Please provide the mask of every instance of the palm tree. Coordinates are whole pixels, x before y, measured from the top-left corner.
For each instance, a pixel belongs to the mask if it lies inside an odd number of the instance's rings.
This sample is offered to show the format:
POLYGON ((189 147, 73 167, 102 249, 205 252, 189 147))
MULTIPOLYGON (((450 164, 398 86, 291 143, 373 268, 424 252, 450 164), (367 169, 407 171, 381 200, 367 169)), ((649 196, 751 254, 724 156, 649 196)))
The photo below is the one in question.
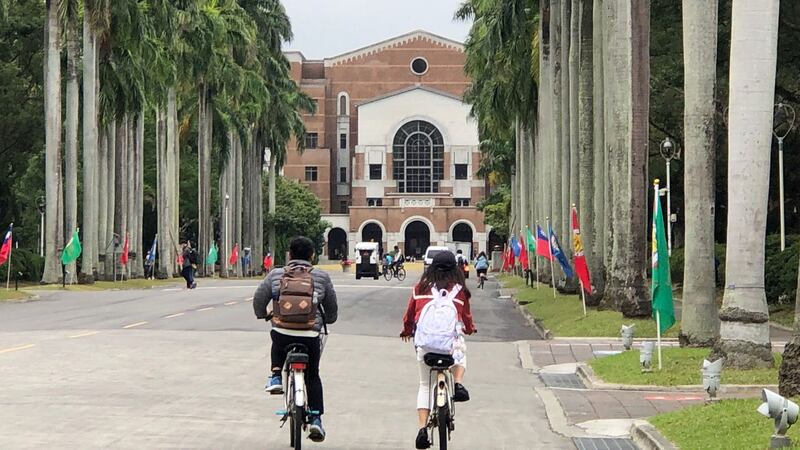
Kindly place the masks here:
MULTIPOLYGON (((77 0, 64 0, 64 10, 65 18, 64 22, 67 58, 65 141, 64 165, 65 195, 64 209, 65 223, 65 232, 70 236, 78 225, 77 219, 78 213, 77 194, 78 170, 78 117, 80 109, 79 100, 79 84, 78 67, 80 63, 79 58, 78 18, 79 14, 79 5, 77 0)), ((72 262, 66 268, 70 281, 75 280, 76 269, 76 263, 72 262)))
MULTIPOLYGON (((570 197, 570 186, 571 182, 570 173, 571 162, 570 103, 571 92, 570 85, 570 65, 569 61, 570 45, 571 9, 571 0, 560 0, 560 41, 561 53, 560 88, 561 114, 556 117, 561 117, 561 132, 560 165, 561 187, 559 191, 561 201, 557 225, 553 228, 565 239, 569 234, 569 211, 571 206, 570 197)), ((569 246, 565 246, 562 250, 569 253, 569 246)), ((566 284, 572 280, 565 280, 566 284)))
MULTIPOLYGON (((562 215, 562 191, 565 181, 562 171, 564 143, 563 122, 562 118, 564 113, 563 108, 563 48, 562 33, 563 13, 562 2, 567 0, 550 0, 549 20, 550 54, 552 71, 550 77, 552 88, 552 115, 554 123, 552 129, 552 144, 550 174, 548 179, 551 183, 551 204, 550 215, 553 228, 561 233, 562 215)), ((552 283, 556 283, 556 278, 559 274, 554 273, 552 283)), ((555 269, 560 272, 557 264, 555 269)))
POLYGON ((683 21, 685 104, 684 126, 685 134, 685 218, 686 235, 692 237, 685 242, 685 254, 682 316, 680 339, 682 345, 695 346, 711 346, 719 333, 719 322, 715 300, 716 286, 714 265, 715 143, 715 105, 714 98, 716 74, 716 65, 708 63, 716 59, 717 20, 718 0, 684 0, 683 5, 683 21))
POLYGON ((650 316, 651 307, 645 283, 647 261, 646 248, 642 243, 647 242, 647 163, 649 84, 649 0, 613 2, 609 33, 611 38, 604 57, 613 75, 607 78, 604 87, 609 111, 606 144, 609 149, 609 170, 612 174, 613 194, 614 201, 612 205, 613 225, 612 259, 603 303, 615 307, 627 317, 650 316))
POLYGON ((773 119, 774 88, 776 71, 779 0, 766 0, 756 3, 734 0, 732 11, 730 73, 728 180, 728 217, 725 292, 720 313, 720 338, 715 345, 713 355, 726 356, 726 366, 741 368, 769 367, 773 365, 769 333, 769 317, 764 288, 764 262, 767 202, 769 186, 770 148, 773 119))
POLYGON ((605 287, 606 268, 605 259, 606 249, 606 222, 608 217, 605 213, 605 198, 607 178, 606 174, 607 170, 605 157, 604 122, 604 61, 603 32, 605 25, 603 21, 603 6, 601 0, 592 0, 592 64, 593 72, 592 76, 593 94, 592 98, 593 108, 593 130, 592 135, 594 159, 593 215, 594 233, 587 236, 594 236, 594 258, 590 262, 593 276, 592 281, 596 289, 595 300, 601 301, 605 287))
MULTIPOLYGON (((578 5, 579 25, 579 66, 578 113, 576 117, 578 124, 578 141, 575 145, 578 149, 579 173, 576 177, 580 191, 578 204, 580 205, 582 235, 587 237, 584 244, 586 248, 585 255, 593 273, 597 273, 597 262, 598 258, 594 203, 595 189, 595 178, 594 169, 595 165, 594 132, 594 93, 593 78, 594 74, 593 57, 593 6, 591 0, 581 0, 578 5)), ((594 297, 587 300, 589 304, 596 305, 598 298, 594 297)))
POLYGON ((46 0, 45 55, 45 107, 46 133, 45 144, 46 148, 45 169, 46 213, 45 234, 45 266, 42 278, 42 283, 57 283, 61 275, 58 244, 58 239, 62 225, 62 217, 59 207, 59 194, 62 179, 60 169, 61 147, 61 88, 60 28, 59 13, 60 1, 54 0, 46 0))

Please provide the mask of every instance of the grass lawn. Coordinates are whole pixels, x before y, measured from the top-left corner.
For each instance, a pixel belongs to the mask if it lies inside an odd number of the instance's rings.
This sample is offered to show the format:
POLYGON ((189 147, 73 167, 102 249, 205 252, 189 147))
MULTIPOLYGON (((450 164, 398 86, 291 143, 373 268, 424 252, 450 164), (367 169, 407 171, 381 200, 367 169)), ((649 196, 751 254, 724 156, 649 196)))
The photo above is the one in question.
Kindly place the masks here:
POLYGON ((125 281, 114 282, 106 281, 98 281, 91 285, 82 285, 78 284, 68 285, 64 288, 60 285, 32 285, 26 286, 27 289, 38 290, 48 290, 81 291, 100 291, 117 289, 122 290, 147 289, 158 287, 163 287, 182 283, 182 279, 176 279, 167 280, 157 280, 136 279, 125 281))
MULTIPOLYGON (((650 318, 638 319, 625 319, 621 313, 613 311, 599 311, 587 307, 587 316, 583 315, 582 303, 578 295, 563 295, 559 293, 554 300, 552 288, 544 285, 539 289, 525 287, 524 279, 513 276, 504 276, 500 278, 504 287, 517 290, 516 298, 519 302, 527 307, 534 317, 543 321, 545 327, 558 337, 619 337, 621 325, 636 324, 635 337, 656 338, 656 325, 654 320, 650 318)), ((680 327, 679 321, 672 328, 665 333, 664 337, 677 337, 680 327)))
MULTIPOLYGON (((662 358, 663 368, 660 372, 656 367, 651 373, 644 373, 640 372, 639 352, 635 350, 624 352, 620 354, 592 360, 590 364, 597 376, 606 382, 624 384, 670 386, 679 385, 698 385, 702 384, 700 369, 703 359, 708 356, 710 350, 699 348, 662 348, 662 358)), ((724 368, 721 380, 723 384, 750 384, 761 385, 778 384, 778 369, 782 358, 779 353, 775 353, 775 367, 771 369, 737 370, 724 368)), ((657 357, 654 353, 653 366, 657 367, 657 357)))
POLYGON ((7 301, 12 301, 17 300, 24 299, 30 296, 30 294, 24 291, 6 290, 4 288, 0 290, 0 302, 7 301))
MULTIPOLYGON (((666 437, 682 449, 727 450, 740 450, 765 449, 769 447, 769 440, 773 430, 773 421, 756 412, 761 399, 734 399, 705 404, 695 405, 679 410, 654 416, 648 420, 666 437)), ((796 446, 800 439, 800 427, 794 426, 789 429, 788 435, 796 446)))
POLYGON ((770 321, 788 327, 793 327, 794 323, 794 309, 793 305, 784 308, 773 311, 770 311, 770 321))

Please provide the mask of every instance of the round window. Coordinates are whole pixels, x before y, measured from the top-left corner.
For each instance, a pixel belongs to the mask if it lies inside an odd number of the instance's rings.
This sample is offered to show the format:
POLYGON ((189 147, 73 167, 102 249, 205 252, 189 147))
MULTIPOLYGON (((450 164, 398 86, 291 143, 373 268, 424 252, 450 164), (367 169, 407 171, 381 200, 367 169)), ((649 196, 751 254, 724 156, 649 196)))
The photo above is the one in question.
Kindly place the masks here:
POLYGON ((421 57, 416 57, 418 58, 413 59, 411 63, 411 71, 416 75, 423 75, 427 72, 428 68, 428 63, 425 59, 421 57))

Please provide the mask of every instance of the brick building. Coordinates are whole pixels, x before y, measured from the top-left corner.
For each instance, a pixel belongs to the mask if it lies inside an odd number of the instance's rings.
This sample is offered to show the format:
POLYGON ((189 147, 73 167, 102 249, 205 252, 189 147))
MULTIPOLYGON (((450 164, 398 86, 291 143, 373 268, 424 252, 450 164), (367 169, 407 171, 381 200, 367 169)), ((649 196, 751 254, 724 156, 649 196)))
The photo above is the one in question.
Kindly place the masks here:
POLYGON ((305 116, 307 131, 305 153, 289 152, 283 175, 304 182, 322 200, 323 218, 333 225, 326 233, 326 258, 335 260, 352 253, 355 243, 373 240, 388 248, 398 245, 406 256, 421 255, 429 245, 445 245, 451 242, 471 242, 473 251, 486 249, 488 230, 481 213, 474 207, 486 194, 486 182, 476 175, 480 159, 477 124, 469 115, 470 107, 461 101, 469 82, 463 70, 465 58, 463 44, 423 31, 417 31, 324 60, 307 60, 300 52, 286 51, 295 81, 317 102, 317 114, 305 116))

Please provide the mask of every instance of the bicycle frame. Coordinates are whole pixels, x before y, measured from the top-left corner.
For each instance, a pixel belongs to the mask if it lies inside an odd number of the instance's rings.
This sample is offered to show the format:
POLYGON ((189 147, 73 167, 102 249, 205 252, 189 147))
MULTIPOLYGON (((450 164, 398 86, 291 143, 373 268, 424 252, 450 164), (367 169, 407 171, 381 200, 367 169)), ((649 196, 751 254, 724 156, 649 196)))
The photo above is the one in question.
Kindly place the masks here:
POLYGON ((452 396, 455 386, 453 375, 449 369, 434 369, 432 368, 429 373, 430 381, 434 381, 435 375, 435 384, 431 383, 431 389, 429 401, 429 410, 430 412, 427 427, 432 431, 430 435, 431 443, 433 443, 433 430, 439 426, 438 412, 440 408, 447 407, 449 418, 447 433, 449 441, 449 433, 454 429, 455 407, 452 396))

